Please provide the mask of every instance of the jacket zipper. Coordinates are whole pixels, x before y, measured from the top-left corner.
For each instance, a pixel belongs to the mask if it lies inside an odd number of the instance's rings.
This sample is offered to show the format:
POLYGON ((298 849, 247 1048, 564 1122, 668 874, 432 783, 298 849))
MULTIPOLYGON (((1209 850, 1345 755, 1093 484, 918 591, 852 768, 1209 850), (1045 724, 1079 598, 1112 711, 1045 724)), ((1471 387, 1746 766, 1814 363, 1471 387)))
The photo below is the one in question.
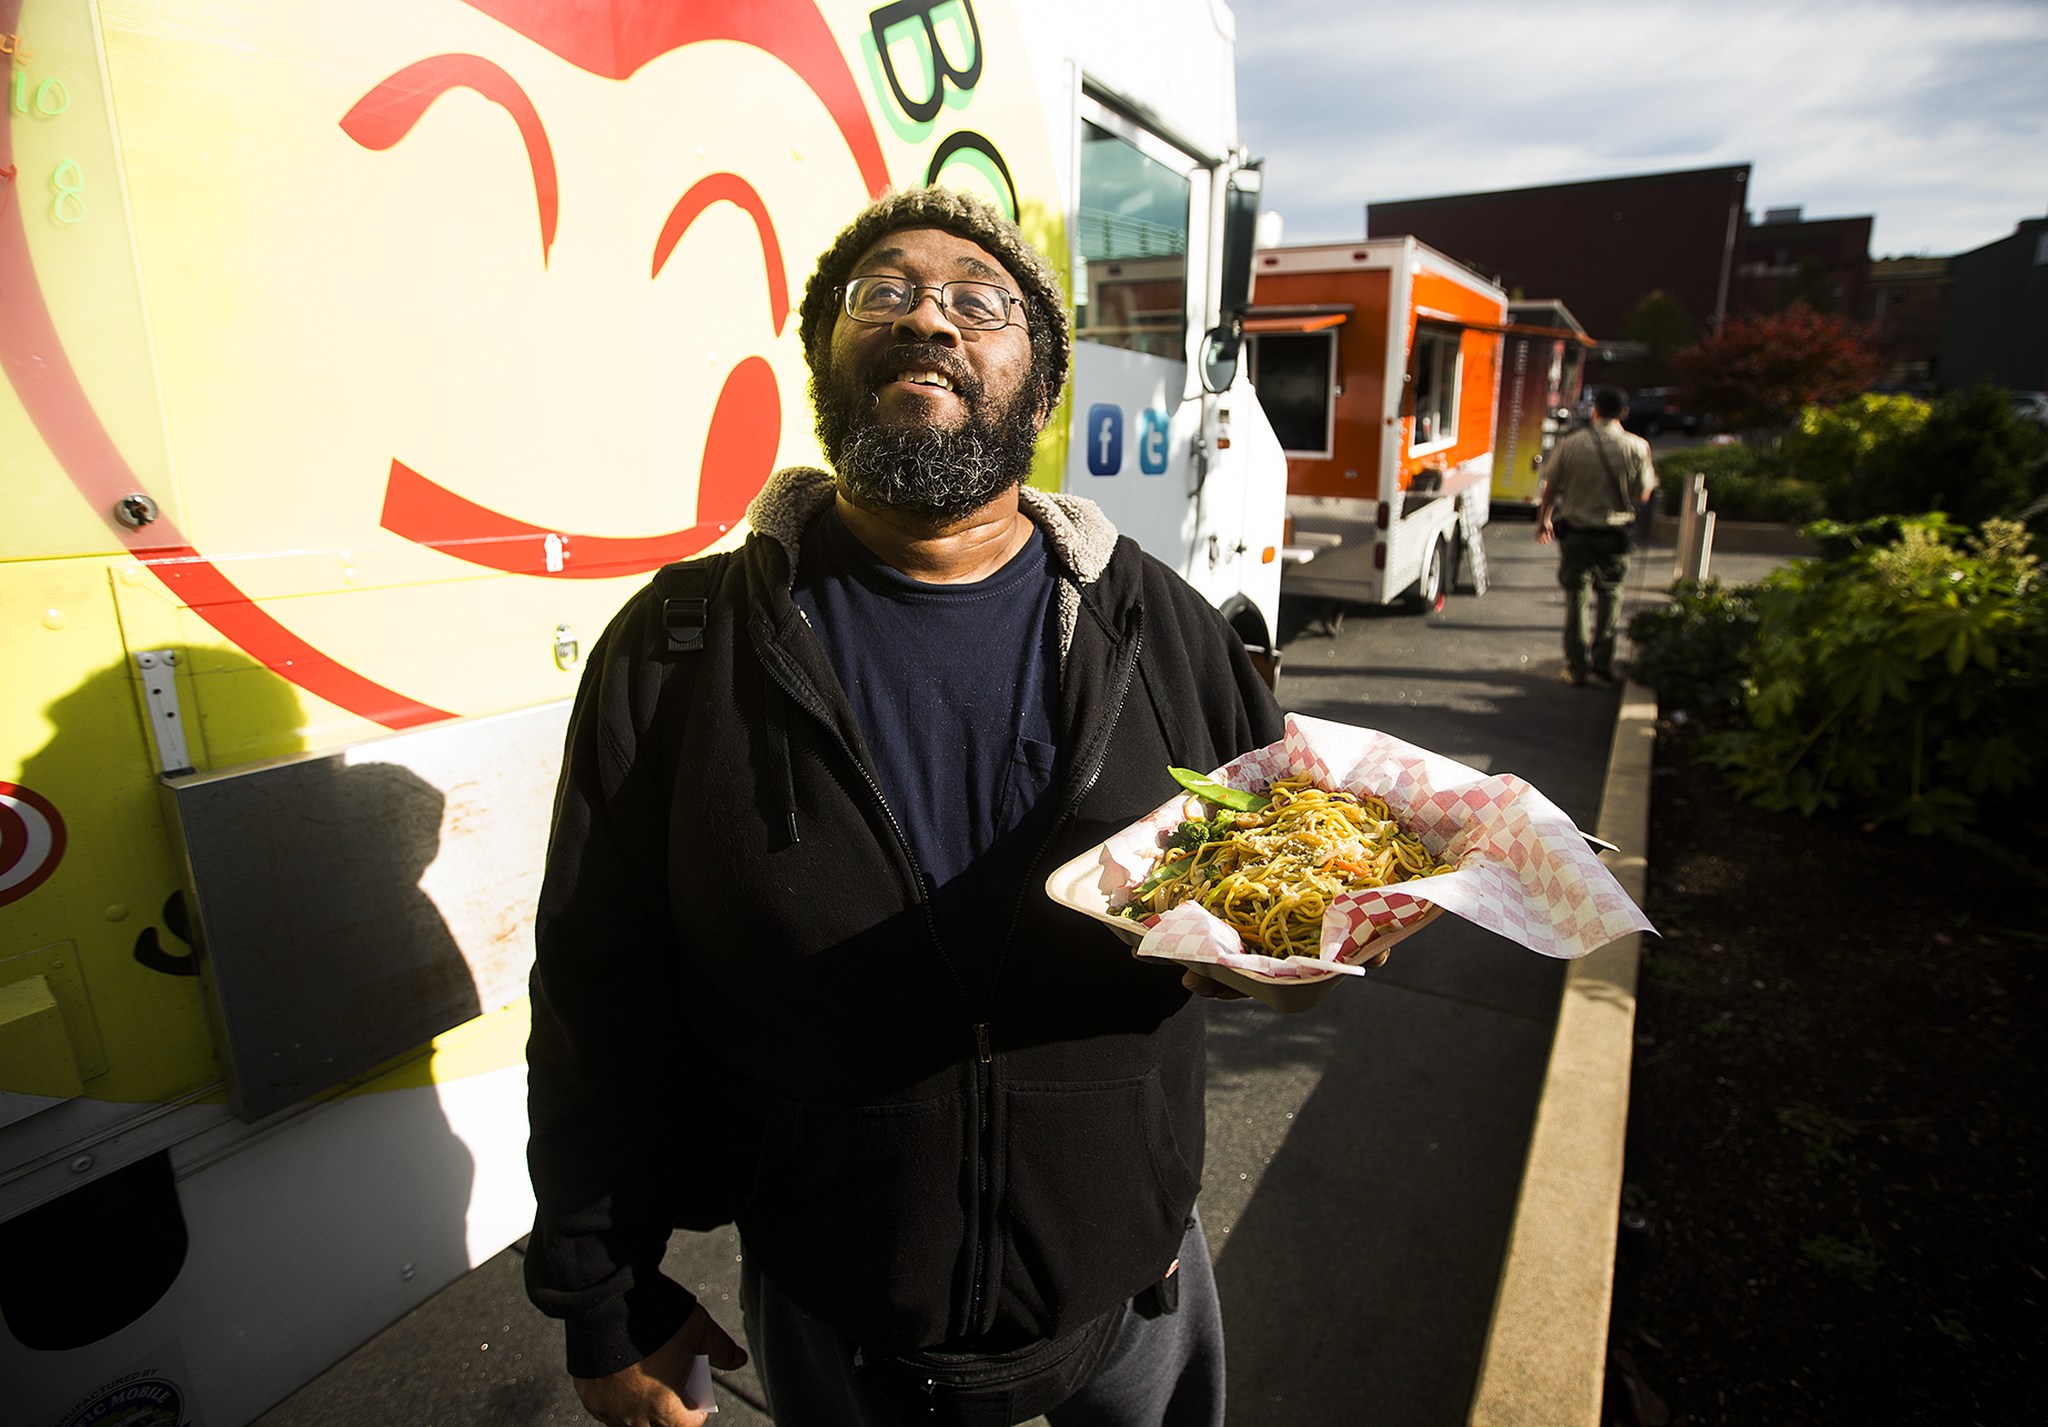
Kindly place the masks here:
POLYGON ((987 1264, 992 1256, 995 1216, 992 1200, 993 1117, 992 1112, 994 1069, 988 1021, 974 1024, 977 1058, 975 1077, 975 1132, 978 1218, 976 1228, 978 1241, 971 1281, 967 1320, 970 1332, 975 1331, 980 1319, 988 1275, 987 1264))
MULTIPOLYGON (((993 1153, 990 1108, 993 1092, 993 1068, 987 1021, 975 1024, 979 1062, 977 1081, 977 1128, 979 1201, 981 1207, 980 1248, 975 1257, 970 1284, 969 1317, 970 1332, 987 1332, 992 1325, 981 1323, 987 1283, 992 1274, 996 1219, 988 1168, 993 1153)), ((989 985, 997 986, 1037 870, 1062 827, 1071 819, 1099 779, 1112 731, 1120 721, 1142 646, 1142 606, 1138 606, 1138 620, 1107 717, 1097 726, 1101 728, 1084 777, 1046 833, 1027 867, 1023 891, 1015 905, 989 985)))
MULTIPOLYGON (((993 1058, 987 1021, 974 1023, 977 1062, 974 1079, 975 1160, 980 1211, 975 1230, 979 1237, 970 1292, 969 1325, 978 1319, 995 1216, 989 1200, 991 1195, 992 1115, 993 1058)), ((933 946, 941 948, 928 882, 902 827, 870 770, 836 727, 826 710, 812 699, 809 683, 784 673, 784 655, 755 634, 756 650, 769 674, 800 707, 833 734, 843 754, 856 769, 888 823, 913 874, 933 946)))
MULTIPOLYGON (((993 1055, 989 1021, 973 1023, 976 1046, 975 1102, 974 1109, 979 1220, 976 1230, 979 1241, 970 1282, 968 1332, 987 1331, 980 1323, 994 1249, 996 1213, 992 1200, 991 1172, 992 1146, 993 1055)), ((755 632, 750 631, 765 668, 787 695, 831 733, 883 813, 912 872, 934 945, 940 945, 927 881, 901 825, 869 769, 834 724, 827 711, 812 699, 808 682, 788 677, 783 666, 786 657, 755 632)), ((1038 846, 1026 872, 1026 890, 1061 828, 1071 819, 1099 779, 1111 734, 1121 717, 1142 647, 1142 606, 1138 606, 1138 620, 1107 717, 1102 722, 1085 775, 1038 846)), ((1019 896, 989 984, 997 985, 1024 908, 1019 896)))
POLYGON ((785 656, 750 630, 764 666, 786 694, 790 697, 834 737, 847 760, 859 773, 875 804, 882 812, 913 875, 919 901, 935 945, 939 944, 928 881, 909 843, 907 836, 872 773, 833 722, 828 711, 812 699, 808 682, 787 676, 783 667, 785 656))

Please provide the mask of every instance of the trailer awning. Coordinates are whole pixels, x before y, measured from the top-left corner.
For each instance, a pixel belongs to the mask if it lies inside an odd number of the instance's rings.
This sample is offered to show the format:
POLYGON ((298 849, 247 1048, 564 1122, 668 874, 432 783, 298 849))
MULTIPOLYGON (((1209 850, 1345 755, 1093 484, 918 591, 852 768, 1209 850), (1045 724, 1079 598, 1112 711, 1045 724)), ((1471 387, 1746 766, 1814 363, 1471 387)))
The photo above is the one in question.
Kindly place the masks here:
POLYGON ((1418 320, 1458 327, 1470 331, 1518 335, 1559 337, 1588 348, 1599 345, 1579 331, 1512 321, 1506 323, 1485 321, 1418 306, 1416 312, 1418 320))
POLYGON ((1354 311, 1353 304, 1326 304, 1318 305, 1254 307, 1247 310, 1243 329, 1248 333, 1302 333, 1326 330, 1343 324, 1354 311))

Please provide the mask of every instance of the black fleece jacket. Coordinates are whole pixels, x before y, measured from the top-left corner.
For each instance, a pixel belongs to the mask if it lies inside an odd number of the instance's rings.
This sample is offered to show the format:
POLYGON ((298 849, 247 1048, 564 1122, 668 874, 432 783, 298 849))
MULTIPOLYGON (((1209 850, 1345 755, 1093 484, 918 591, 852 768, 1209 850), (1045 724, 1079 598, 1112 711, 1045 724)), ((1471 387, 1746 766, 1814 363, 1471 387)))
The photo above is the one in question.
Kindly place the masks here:
POLYGON ((987 934, 1001 943, 993 989, 970 1002, 937 946, 921 874, 874 781, 862 738, 823 652, 788 594, 802 531, 833 497, 829 475, 779 473, 748 512, 755 531, 740 551, 665 570, 624 608, 592 652, 572 717, 535 937, 529 1159, 539 1210, 525 1265, 532 1300, 566 1322, 570 1372, 598 1377, 646 1357, 680 1327, 695 1299, 659 1271, 670 1228, 739 1224, 746 1250, 796 1303, 860 1342, 885 1350, 1051 1338, 1079 1328, 1159 1279, 1175 1255, 1201 1180, 1204 1127, 1203 1011, 1171 966, 1138 962, 1112 934, 1045 897, 1044 875, 1171 797, 1170 763, 1207 769, 1281 736, 1280 712, 1222 617, 1172 572, 1116 534, 1092 502, 1025 489, 1025 505, 1063 564, 1058 818, 1014 905, 990 907, 987 934), (708 592, 702 648, 671 650, 664 608, 708 592))

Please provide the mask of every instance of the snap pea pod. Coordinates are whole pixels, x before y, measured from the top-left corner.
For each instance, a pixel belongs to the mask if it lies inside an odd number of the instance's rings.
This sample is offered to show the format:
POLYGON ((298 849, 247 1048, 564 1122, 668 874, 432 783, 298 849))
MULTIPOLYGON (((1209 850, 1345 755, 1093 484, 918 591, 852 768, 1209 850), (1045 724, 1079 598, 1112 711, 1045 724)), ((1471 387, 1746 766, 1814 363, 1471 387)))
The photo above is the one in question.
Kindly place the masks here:
POLYGON ((1143 881, 1136 887, 1131 895, 1134 899, 1143 897, 1181 872, 1192 858, 1193 854, 1191 850, 1167 858, 1143 881))
POLYGON ((1265 796, 1231 788, 1205 775, 1183 768, 1170 766, 1167 771, 1184 789, 1220 807, 1246 812, 1260 811, 1268 806, 1270 799, 1265 796))

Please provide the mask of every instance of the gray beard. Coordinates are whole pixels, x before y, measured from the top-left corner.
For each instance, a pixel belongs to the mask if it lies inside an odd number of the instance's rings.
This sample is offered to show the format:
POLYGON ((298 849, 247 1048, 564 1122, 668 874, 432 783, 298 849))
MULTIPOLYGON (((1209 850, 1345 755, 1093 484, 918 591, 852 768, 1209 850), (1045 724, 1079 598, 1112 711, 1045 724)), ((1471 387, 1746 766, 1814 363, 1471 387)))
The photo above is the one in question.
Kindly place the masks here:
POLYGON ((958 428, 888 428, 875 422, 873 400, 853 383, 839 380, 827 391, 812 383, 818 436, 842 487, 861 504, 939 523, 965 518, 1023 481, 1030 471, 1037 433, 1025 413, 1028 388, 1020 390, 1007 410, 987 412, 981 389, 967 393, 968 417, 958 428))

